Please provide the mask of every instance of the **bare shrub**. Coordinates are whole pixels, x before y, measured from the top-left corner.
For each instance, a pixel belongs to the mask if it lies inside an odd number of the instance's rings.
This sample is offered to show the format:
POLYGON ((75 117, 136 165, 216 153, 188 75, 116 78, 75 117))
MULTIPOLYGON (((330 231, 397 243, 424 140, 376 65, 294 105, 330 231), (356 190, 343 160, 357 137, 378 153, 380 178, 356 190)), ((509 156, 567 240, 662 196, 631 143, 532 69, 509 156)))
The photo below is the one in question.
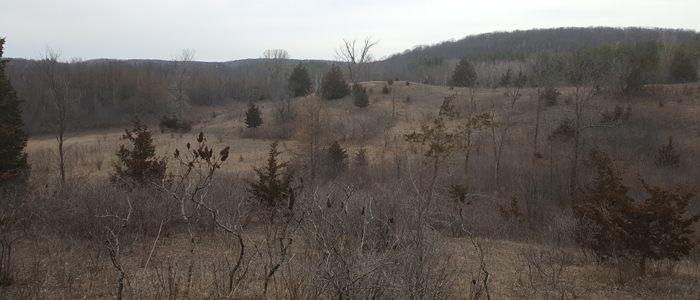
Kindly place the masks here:
POLYGON ((391 92, 391 88, 387 87, 389 86, 384 86, 381 91, 382 94, 386 94, 385 95, 390 93, 391 92))
POLYGON ((545 101, 543 102, 544 106, 554 106, 557 104, 557 100, 558 98, 561 94, 556 87, 550 86, 546 86, 542 92, 540 98, 545 101))
POLYGON ((612 112, 611 112, 606 109, 602 114, 601 112, 601 117, 602 117, 600 122, 604 124, 614 124, 619 125, 628 121, 631 115, 631 106, 628 104, 625 110, 621 105, 616 105, 612 112))
POLYGON ((517 283, 513 290, 514 298, 519 299, 574 299, 578 297, 575 293, 576 282, 575 277, 567 270, 574 262, 572 255, 560 247, 532 244, 525 247, 520 250, 520 257, 527 263, 526 268, 517 279, 517 283))

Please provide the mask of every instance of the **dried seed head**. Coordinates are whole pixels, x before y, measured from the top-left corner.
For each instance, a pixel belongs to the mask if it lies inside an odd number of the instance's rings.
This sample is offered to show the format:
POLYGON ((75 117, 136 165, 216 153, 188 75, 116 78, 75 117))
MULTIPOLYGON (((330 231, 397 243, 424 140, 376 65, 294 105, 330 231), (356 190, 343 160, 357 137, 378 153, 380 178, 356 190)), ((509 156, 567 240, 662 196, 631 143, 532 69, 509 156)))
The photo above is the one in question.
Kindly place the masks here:
POLYGON ((295 202, 295 198, 293 194, 292 194, 289 201, 289 210, 293 210, 293 207, 295 202))
POLYGON ((225 161, 227 158, 229 154, 229 152, 230 146, 225 147, 220 153, 221 159, 221 161, 225 161))

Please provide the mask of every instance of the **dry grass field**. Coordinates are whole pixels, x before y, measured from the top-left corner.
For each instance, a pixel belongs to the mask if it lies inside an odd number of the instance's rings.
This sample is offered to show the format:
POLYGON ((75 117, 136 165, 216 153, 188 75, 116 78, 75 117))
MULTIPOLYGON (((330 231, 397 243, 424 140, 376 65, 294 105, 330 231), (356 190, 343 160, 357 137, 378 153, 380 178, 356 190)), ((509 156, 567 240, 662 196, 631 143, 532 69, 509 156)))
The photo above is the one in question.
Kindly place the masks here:
MULTIPOLYGON (((573 117, 574 107, 565 87, 556 105, 542 108, 538 121, 536 91, 525 87, 512 109, 506 89, 449 88, 396 81, 387 95, 380 92, 388 83, 376 81, 362 83, 370 92, 370 106, 355 108, 350 97, 325 102, 312 97, 293 100, 297 115, 287 135, 275 121, 274 103, 262 102, 264 125, 254 130, 245 128, 245 103, 191 109, 195 125, 189 133, 162 132, 150 123, 158 157, 168 157, 168 173, 179 174, 184 170, 172 155, 203 132, 214 153, 230 145, 230 158, 217 169, 212 182, 197 198, 218 210, 218 220, 240 233, 245 248, 242 256, 237 238, 217 227, 213 216, 197 204, 176 201, 164 186, 125 191, 111 186, 108 181, 125 128, 73 133, 66 142, 67 184, 61 189, 57 171, 56 142, 53 136, 32 136, 26 149, 32 163, 31 186, 24 198, 12 200, 23 217, 12 231, 3 226, 3 241, 12 241, 12 283, 0 286, 0 299, 116 299, 121 267, 124 272, 124 299, 483 299, 615 299, 700 299, 700 249, 678 261, 651 261, 646 276, 639 276, 630 261, 601 262, 574 242, 574 222, 566 192, 571 156, 568 142, 547 139, 565 116, 573 117), (314 125, 322 129, 318 137, 322 148, 335 139, 349 153, 350 167, 344 174, 303 184, 294 179, 298 190, 296 208, 265 209, 250 198, 245 180, 257 180, 252 168, 265 166, 271 141, 280 139, 281 161, 292 161, 301 175, 308 166, 309 131, 314 125), (432 171, 421 145, 406 142, 404 136, 435 119, 444 98, 454 94, 458 117, 450 126, 461 124, 476 113, 491 112, 497 122, 510 121, 496 128, 474 131, 469 166, 465 171, 465 152, 454 153, 438 171, 434 196, 427 193, 432 171), (494 137, 503 137, 498 182, 494 182, 494 137), (449 197, 450 186, 458 184, 468 187, 467 204, 449 197), (356 168, 352 160, 361 148, 367 150, 368 167, 356 168), (513 199, 518 202, 512 217, 500 213, 513 199), (535 124, 539 125, 537 156, 534 152, 535 124), (537 211, 529 211, 537 200, 537 211)), ((602 147, 625 168, 632 195, 641 194, 636 173, 655 185, 670 187, 680 183, 700 191, 700 84, 650 87, 646 96, 624 98, 602 89, 583 109, 585 148, 602 147), (681 160, 680 168, 662 168, 653 163, 657 151, 672 135, 681 160), (616 123, 600 123, 602 113, 614 111, 616 105, 630 108, 630 119, 616 123)), ((582 187, 596 175, 585 151, 581 156, 579 182, 582 187)), ((688 211, 700 212, 700 197, 693 198, 688 211)))

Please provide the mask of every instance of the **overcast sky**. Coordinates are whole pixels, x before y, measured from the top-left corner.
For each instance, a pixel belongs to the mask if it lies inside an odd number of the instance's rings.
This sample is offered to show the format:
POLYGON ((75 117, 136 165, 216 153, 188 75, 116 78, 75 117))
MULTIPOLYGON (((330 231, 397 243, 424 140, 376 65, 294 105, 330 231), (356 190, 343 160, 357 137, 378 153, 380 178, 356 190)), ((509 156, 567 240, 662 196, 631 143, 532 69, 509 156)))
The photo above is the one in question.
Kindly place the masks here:
POLYGON ((317 0, 289 1, 251 0, 246 1, 212 0, 187 1, 179 0, 2 0, 0 7, 0 37, 6 37, 4 57, 39 58, 48 47, 61 53, 62 59, 81 58, 86 60, 100 58, 131 59, 172 59, 183 49, 195 49, 195 61, 225 61, 260 57, 266 49, 286 49, 293 59, 334 59, 334 52, 341 44, 343 38, 350 39, 372 36, 381 42, 371 51, 377 59, 412 48, 417 45, 429 45, 452 39, 460 39, 468 35, 497 31, 525 30, 535 28, 605 26, 618 27, 641 26, 700 30, 700 0, 655 0, 501 1, 487 0, 473 1, 413 0, 391 1, 374 0, 326 1, 317 0))

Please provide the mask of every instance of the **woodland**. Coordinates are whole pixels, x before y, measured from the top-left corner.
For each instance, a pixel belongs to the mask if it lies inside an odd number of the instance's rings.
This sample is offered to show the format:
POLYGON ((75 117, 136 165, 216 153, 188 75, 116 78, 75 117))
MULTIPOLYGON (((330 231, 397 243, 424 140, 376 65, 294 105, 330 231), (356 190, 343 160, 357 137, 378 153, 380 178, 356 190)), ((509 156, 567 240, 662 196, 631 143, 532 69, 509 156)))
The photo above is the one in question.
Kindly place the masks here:
POLYGON ((62 58, 60 50, 49 48, 37 59, 2 59, 0 70, 0 299, 619 299, 691 299, 700 296, 700 167, 695 159, 700 153, 700 33, 679 29, 589 27, 487 33, 411 49, 377 60, 370 52, 380 38, 342 39, 335 53, 336 61, 295 60, 283 49, 266 50, 260 58, 225 62, 197 62, 195 49, 182 49, 172 61, 62 58))

